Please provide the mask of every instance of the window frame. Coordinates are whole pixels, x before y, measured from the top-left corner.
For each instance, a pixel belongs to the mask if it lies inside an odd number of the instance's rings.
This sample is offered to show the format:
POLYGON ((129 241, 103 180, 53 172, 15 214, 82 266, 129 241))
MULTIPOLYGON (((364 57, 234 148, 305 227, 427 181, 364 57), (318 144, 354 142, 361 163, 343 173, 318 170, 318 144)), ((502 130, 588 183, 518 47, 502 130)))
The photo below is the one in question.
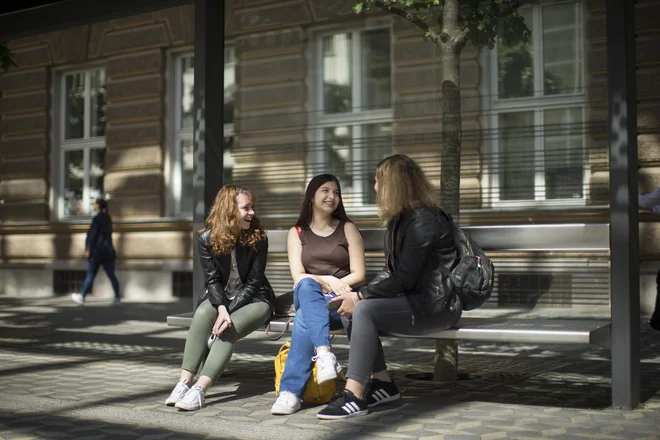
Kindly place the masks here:
POLYGON ((84 168, 82 201, 90 200, 90 154, 92 150, 105 150, 107 146, 106 138, 107 132, 102 136, 90 137, 91 127, 91 88, 90 73, 99 70, 104 70, 107 88, 108 80, 107 69, 104 63, 96 63, 70 68, 53 70, 53 88, 52 93, 54 97, 52 110, 58 110, 52 112, 51 117, 53 121, 51 139, 55 147, 51 156, 53 163, 52 171, 54 183, 50 197, 51 219, 69 222, 88 222, 94 215, 91 209, 91 204, 83 203, 84 213, 80 215, 67 215, 65 205, 66 179, 67 175, 65 157, 67 152, 82 150, 84 168), (66 128, 65 124, 66 114, 66 76, 85 73, 84 109, 83 116, 85 122, 83 129, 83 138, 69 140, 65 139, 66 128))
MULTIPOLYGON (((181 143, 185 141, 194 142, 194 126, 182 128, 182 94, 183 60, 194 56, 193 48, 189 47, 170 52, 168 74, 169 78, 168 97, 166 104, 168 110, 167 119, 170 123, 168 131, 168 152, 165 163, 165 170, 167 194, 167 211, 171 217, 192 219, 193 215, 192 211, 188 212, 182 210, 181 204, 182 188, 182 169, 183 161, 181 143)), ((223 140, 232 136, 236 142, 234 121, 223 125, 223 140)), ((228 164, 233 162, 233 157, 228 151, 223 152, 223 165, 226 169, 228 164)), ((235 54, 235 46, 227 44, 223 51, 234 51, 234 73, 238 64, 235 54)), ((233 80, 236 85, 236 73, 233 80)))
POLYGON ((491 127, 492 139, 490 143, 490 153, 499 161, 492 164, 496 170, 502 169, 499 163, 501 149, 500 144, 501 133, 498 120, 501 114, 521 112, 533 112, 534 124, 535 135, 534 140, 534 167, 535 171, 534 182, 534 199, 522 200, 501 200, 500 195, 500 172, 488 172, 489 176, 483 189, 490 192, 483 195, 484 200, 491 200, 483 204, 498 208, 544 207, 572 205, 577 206, 585 206, 589 197, 589 172, 587 168, 587 134, 585 129, 582 133, 582 161, 583 165, 582 198, 567 198, 547 199, 547 192, 545 188, 545 179, 546 173, 544 153, 544 112, 548 110, 562 110, 572 108, 581 108, 582 125, 587 123, 586 80, 587 70, 585 30, 585 9, 583 0, 568 0, 552 3, 545 1, 524 7, 532 9, 533 28, 542 30, 532 33, 534 88, 534 97, 499 98, 499 72, 497 42, 494 49, 485 51, 488 58, 484 64, 488 70, 485 76, 487 89, 484 110, 486 115, 485 122, 491 127), (543 7, 574 3, 576 10, 576 18, 578 25, 578 47, 581 64, 580 69, 581 81, 579 88, 581 92, 556 95, 544 95, 543 44, 543 7))
POLYGON ((351 175, 357 177, 352 192, 354 199, 350 205, 345 203, 345 209, 349 214, 372 215, 377 212, 376 204, 365 204, 364 199, 366 188, 374 182, 365 182, 366 171, 360 165, 365 158, 365 148, 354 148, 355 142, 365 139, 366 125, 383 124, 390 124, 393 132, 394 124, 395 87, 394 82, 394 35, 392 22, 389 18, 373 20, 361 26, 357 26, 339 30, 335 26, 317 30, 313 35, 313 49, 312 60, 314 68, 312 79, 311 101, 312 115, 308 132, 308 138, 312 146, 307 155, 307 180, 320 173, 327 172, 324 144, 324 131, 328 128, 343 126, 351 126, 351 175), (389 31, 390 41, 390 108, 354 111, 362 108, 362 103, 364 82, 361 72, 362 32, 380 29, 389 31), (339 34, 351 34, 351 73, 352 77, 351 92, 353 111, 342 113, 324 113, 324 55, 323 38, 339 34))

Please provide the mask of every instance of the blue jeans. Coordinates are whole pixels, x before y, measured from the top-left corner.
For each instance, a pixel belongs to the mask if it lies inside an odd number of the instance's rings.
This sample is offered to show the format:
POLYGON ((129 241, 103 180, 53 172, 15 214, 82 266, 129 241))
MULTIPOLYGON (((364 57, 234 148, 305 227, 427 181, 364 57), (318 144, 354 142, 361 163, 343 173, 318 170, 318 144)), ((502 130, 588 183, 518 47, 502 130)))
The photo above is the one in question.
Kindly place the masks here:
POLYGON ((90 258, 88 261, 88 269, 86 278, 84 282, 81 294, 83 298, 86 296, 90 289, 97 273, 102 265, 112 285, 116 299, 120 299, 119 288, 119 283, 115 274, 115 258, 100 259, 90 258))
POLYGON ((312 279, 304 278, 299 282, 294 291, 294 301, 295 315, 290 347, 280 385, 280 392, 285 391, 291 392, 300 398, 303 397, 306 385, 311 373, 313 365, 311 359, 315 355, 315 347, 330 346, 330 330, 342 329, 341 316, 335 311, 328 311, 327 304, 333 296, 324 296, 318 283, 312 279))

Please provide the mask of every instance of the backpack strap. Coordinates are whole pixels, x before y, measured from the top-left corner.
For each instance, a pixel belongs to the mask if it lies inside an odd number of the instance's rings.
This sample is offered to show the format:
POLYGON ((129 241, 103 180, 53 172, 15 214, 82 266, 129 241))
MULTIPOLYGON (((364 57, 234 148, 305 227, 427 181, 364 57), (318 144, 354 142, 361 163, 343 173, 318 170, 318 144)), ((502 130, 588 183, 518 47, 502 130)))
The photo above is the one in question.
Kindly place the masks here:
POLYGON ((299 226, 295 226, 295 228, 299 238, 300 238, 301 234, 301 228, 299 226))
MULTIPOLYGON (((447 220, 451 229, 451 233, 457 250, 457 260, 460 260, 459 249, 461 245, 457 232, 458 226, 454 223, 452 215, 448 213, 441 209, 439 209, 440 214, 447 220)), ((439 268, 443 273, 449 277, 452 275, 452 271, 448 269, 442 264, 439 268)))

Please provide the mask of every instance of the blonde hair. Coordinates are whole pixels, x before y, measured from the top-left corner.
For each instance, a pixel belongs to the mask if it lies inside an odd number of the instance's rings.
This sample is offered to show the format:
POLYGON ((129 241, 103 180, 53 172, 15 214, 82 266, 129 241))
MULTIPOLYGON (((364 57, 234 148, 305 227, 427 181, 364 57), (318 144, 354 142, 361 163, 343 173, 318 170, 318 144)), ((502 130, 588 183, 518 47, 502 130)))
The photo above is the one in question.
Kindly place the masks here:
POLYGON ((378 209, 378 214, 384 225, 388 224, 393 218, 405 211, 424 206, 438 209, 440 206, 435 187, 429 182, 420 166, 408 156, 401 154, 397 154, 383 159, 376 167, 376 176, 378 183, 377 201, 378 209))
POLYGON ((254 193, 245 188, 233 185, 225 185, 217 194, 213 205, 205 221, 204 228, 198 231, 198 236, 207 230, 211 231, 208 244, 216 254, 224 255, 229 254, 238 243, 254 247, 258 241, 266 238, 266 231, 263 225, 257 217, 253 216, 249 230, 243 230, 239 224, 237 195, 243 194, 255 205, 257 199, 254 193))

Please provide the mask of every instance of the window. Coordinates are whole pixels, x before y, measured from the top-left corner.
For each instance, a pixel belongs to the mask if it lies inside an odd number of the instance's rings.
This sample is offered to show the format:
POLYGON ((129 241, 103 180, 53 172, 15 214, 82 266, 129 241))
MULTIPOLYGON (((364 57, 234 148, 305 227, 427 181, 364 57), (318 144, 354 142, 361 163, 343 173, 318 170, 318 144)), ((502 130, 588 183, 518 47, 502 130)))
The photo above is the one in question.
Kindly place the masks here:
MULTIPOLYGON (((193 139, 194 79, 194 56, 190 54, 175 57, 174 82, 175 86, 174 141, 174 148, 172 160, 172 195, 175 215, 188 216, 192 215, 193 205, 193 139)), ((234 98, 236 90, 235 83, 235 74, 236 62, 233 48, 225 48, 224 55, 224 162, 223 180, 225 184, 231 181, 233 164, 232 150, 233 138, 234 98)))
POLYGON ((583 86, 583 41, 582 8, 578 1, 555 4, 543 4, 522 9, 525 20, 533 35, 529 43, 509 46, 499 43, 493 54, 491 94, 491 125, 496 128, 493 182, 493 201, 507 203, 534 202, 583 203, 585 199, 583 106, 585 98, 583 86))
POLYGON ((312 174, 326 172, 335 174, 340 179, 345 204, 350 207, 376 204, 373 188, 375 164, 392 152, 392 83, 391 32, 389 28, 375 29, 320 35, 317 44, 317 78, 315 82, 317 109, 313 139, 317 141, 311 151, 312 174))
POLYGON ((79 216, 92 214, 91 208, 94 198, 103 193, 105 145, 106 109, 106 75, 104 69, 94 69, 85 71, 68 73, 61 76, 60 88, 61 92, 60 146, 63 175, 60 211, 63 217, 79 216))

